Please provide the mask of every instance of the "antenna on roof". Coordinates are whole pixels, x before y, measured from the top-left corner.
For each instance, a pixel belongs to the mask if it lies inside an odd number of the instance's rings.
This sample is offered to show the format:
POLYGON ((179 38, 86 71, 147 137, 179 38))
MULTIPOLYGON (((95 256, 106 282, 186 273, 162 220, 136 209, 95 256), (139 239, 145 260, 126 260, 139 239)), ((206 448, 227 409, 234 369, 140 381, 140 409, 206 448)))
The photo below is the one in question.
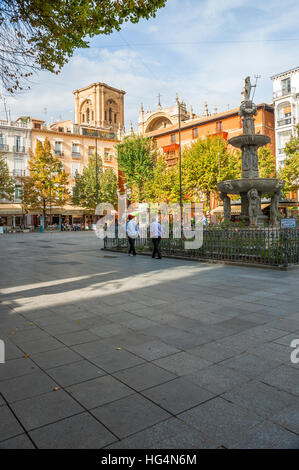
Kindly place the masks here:
POLYGON ((262 76, 257 74, 253 77, 255 77, 256 81, 255 85, 253 86, 254 90, 252 98, 253 101, 255 94, 256 90, 258 81, 261 77, 262 76))

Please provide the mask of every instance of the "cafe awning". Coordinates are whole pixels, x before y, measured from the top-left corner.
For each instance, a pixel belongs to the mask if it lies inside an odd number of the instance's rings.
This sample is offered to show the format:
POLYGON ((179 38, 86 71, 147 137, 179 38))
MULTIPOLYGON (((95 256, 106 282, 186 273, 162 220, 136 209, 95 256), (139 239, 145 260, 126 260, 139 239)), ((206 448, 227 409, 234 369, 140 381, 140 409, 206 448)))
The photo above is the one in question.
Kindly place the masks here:
POLYGON ((6 215, 4 216, 11 215, 21 215, 26 212, 22 210, 22 205, 17 203, 1 203, 0 206, 0 215, 6 215))

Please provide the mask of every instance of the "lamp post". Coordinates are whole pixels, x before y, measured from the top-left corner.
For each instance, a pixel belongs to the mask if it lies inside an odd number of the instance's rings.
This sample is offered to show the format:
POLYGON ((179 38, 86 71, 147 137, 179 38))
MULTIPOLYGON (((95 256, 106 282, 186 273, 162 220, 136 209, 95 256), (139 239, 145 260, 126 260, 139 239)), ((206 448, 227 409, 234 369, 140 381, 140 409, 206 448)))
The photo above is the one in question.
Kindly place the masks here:
POLYGON ((182 158, 181 151, 181 104, 178 99, 177 101, 178 105, 178 109, 179 113, 178 112, 179 122, 179 172, 180 192, 180 221, 181 239, 183 234, 182 213, 182 172, 181 163, 182 158))
POLYGON ((98 161, 97 144, 97 134, 95 138, 96 152, 95 150, 96 158, 96 200, 97 206, 99 202, 98 191, 98 161))

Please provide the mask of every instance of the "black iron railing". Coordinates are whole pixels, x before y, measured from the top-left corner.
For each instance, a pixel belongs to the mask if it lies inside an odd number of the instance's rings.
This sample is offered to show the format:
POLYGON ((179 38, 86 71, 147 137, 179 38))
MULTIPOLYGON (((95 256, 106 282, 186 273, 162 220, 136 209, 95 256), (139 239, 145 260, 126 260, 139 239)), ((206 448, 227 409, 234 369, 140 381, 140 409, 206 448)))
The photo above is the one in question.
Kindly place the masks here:
MULTIPOLYGON (((299 264, 299 228, 289 229, 232 229, 212 228, 203 230, 203 243, 201 248, 186 250, 184 246, 184 240, 171 238, 161 240, 161 250, 165 256, 177 256, 189 259, 224 261, 248 264, 276 266, 283 267, 299 264)), ((127 239, 123 239, 117 238, 105 238, 104 243, 104 248, 124 252, 128 250, 128 243, 127 239)), ((151 238, 147 237, 138 237, 136 240, 136 251, 140 253, 150 252, 152 248, 151 238)))

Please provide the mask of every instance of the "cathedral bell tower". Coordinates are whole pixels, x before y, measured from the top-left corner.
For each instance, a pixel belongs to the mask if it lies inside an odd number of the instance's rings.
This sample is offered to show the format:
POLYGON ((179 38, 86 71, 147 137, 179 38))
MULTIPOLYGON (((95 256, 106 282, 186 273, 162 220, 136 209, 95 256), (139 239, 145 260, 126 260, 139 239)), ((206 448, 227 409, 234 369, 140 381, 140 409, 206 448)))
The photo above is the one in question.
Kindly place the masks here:
POLYGON ((115 132, 124 129, 124 99, 125 91, 114 88, 99 82, 74 91, 73 93, 75 97, 75 118, 76 124, 93 127, 98 127, 104 129, 109 129, 115 132))

